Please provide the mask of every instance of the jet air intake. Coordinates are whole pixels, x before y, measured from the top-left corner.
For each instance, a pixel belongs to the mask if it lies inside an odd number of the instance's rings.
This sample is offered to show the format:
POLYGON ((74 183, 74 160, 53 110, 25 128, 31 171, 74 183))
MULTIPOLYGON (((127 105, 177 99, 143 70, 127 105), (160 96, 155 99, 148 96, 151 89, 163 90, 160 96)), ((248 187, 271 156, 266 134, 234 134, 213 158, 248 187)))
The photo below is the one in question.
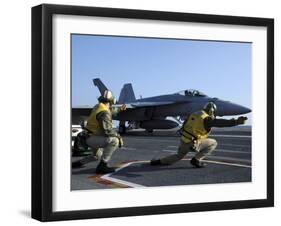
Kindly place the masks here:
POLYGON ((147 130, 156 129, 171 129, 177 127, 179 124, 176 122, 171 120, 161 119, 154 119, 156 120, 151 120, 143 121, 140 123, 140 127, 143 128, 147 130))

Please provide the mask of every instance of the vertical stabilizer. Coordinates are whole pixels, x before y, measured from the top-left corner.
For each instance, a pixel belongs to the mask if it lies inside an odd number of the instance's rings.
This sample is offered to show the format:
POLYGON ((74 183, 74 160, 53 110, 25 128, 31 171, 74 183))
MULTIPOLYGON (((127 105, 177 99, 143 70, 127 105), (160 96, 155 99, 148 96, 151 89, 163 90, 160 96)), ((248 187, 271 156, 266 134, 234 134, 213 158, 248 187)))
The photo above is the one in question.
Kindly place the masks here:
POLYGON ((129 84, 124 84, 124 85, 120 93, 120 94, 119 98, 118 103, 122 104, 125 103, 130 103, 135 101, 136 100, 132 85, 131 83, 127 83, 129 84))
POLYGON ((94 80, 93 78, 93 82, 95 86, 97 86, 102 96, 104 94, 105 90, 109 90, 107 88, 99 78, 95 78, 94 80))

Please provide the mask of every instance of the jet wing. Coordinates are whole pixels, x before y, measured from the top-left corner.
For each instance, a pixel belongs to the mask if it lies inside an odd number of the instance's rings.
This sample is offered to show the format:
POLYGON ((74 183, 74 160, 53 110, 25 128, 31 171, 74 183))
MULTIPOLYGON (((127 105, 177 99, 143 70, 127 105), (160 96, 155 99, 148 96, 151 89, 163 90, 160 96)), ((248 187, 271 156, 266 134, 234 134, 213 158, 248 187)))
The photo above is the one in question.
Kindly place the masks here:
MULTIPOLYGON (((141 108, 144 107, 153 107, 165 105, 169 105, 177 103, 177 102, 172 101, 168 101, 166 102, 141 102, 127 103, 125 104, 127 109, 141 108)), ((120 107, 124 104, 116 104, 114 105, 112 106, 114 107, 120 107)))

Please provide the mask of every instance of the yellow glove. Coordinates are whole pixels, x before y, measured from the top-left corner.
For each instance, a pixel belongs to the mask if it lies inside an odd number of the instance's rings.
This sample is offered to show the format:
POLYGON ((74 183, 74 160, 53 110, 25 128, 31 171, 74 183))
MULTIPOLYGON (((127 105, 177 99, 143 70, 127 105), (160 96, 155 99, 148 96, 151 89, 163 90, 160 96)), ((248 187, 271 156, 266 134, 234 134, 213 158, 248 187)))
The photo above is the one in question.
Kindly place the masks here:
POLYGON ((125 111, 127 107, 126 106, 124 103, 120 108, 121 111, 125 111))

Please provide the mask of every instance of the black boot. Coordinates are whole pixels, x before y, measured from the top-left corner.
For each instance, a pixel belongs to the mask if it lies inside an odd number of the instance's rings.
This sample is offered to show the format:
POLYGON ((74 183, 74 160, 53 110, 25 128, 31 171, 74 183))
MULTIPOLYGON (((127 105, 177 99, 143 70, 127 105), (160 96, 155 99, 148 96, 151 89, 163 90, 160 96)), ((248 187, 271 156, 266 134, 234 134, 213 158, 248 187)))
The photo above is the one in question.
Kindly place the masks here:
POLYGON ((153 159, 150 161, 150 165, 154 166, 158 165, 162 165, 161 161, 159 160, 161 159, 153 159))
POLYGON ((206 166, 206 164, 200 161, 194 157, 193 157, 190 162, 191 164, 197 168, 202 168, 206 166))
POLYGON ((79 168, 83 166, 84 164, 80 161, 74 161, 76 162, 72 162, 72 168, 79 168))
POLYGON ((99 174, 106 174, 115 172, 115 168, 111 167, 108 167, 106 161, 105 163, 102 159, 96 168, 96 173, 99 174))
POLYGON ((79 168, 83 166, 88 163, 93 162, 91 161, 96 161, 97 159, 97 157, 96 156, 92 154, 93 155, 89 155, 77 161, 72 162, 72 168, 79 168))

